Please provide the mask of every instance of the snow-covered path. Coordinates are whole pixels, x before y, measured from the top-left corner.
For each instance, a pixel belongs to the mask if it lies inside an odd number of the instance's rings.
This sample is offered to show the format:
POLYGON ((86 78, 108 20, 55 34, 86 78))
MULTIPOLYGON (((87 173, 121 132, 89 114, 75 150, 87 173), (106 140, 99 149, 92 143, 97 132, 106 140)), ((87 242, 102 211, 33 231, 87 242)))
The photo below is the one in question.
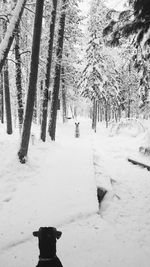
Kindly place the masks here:
POLYGON ((149 267, 150 261, 150 175, 148 171, 140 168, 129 163, 126 159, 127 155, 130 155, 135 152, 139 144, 140 139, 123 135, 111 137, 106 129, 100 125, 96 134, 92 133, 89 121, 82 120, 80 124, 80 129, 81 135, 79 139, 74 138, 74 122, 70 122, 65 126, 58 126, 57 138, 55 143, 49 141, 45 144, 38 141, 38 136, 35 140, 35 145, 30 145, 29 158, 28 164, 23 166, 18 163, 14 151, 17 151, 18 140, 8 137, 4 140, 4 135, 0 135, 1 147, 0 155, 2 164, 0 168, 0 183, 1 187, 0 194, 1 203, 0 210, 0 266, 6 267, 35 266, 37 262, 38 254, 37 241, 32 235, 32 231, 41 226, 53 225, 61 229, 63 233, 62 237, 58 242, 58 254, 64 266, 74 266, 89 267, 93 266, 116 267, 149 267), (98 209, 98 205, 96 197, 96 185, 101 185, 107 188, 109 192, 106 196, 101 208, 100 214, 97 213, 98 209))

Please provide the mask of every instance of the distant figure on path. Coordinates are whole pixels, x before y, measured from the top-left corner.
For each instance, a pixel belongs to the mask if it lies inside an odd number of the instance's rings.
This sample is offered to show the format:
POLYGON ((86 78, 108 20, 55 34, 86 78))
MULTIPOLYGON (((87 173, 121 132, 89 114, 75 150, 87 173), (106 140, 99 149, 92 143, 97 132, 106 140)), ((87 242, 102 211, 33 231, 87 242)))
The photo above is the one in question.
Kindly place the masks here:
POLYGON ((79 122, 75 122, 75 137, 78 138, 79 138, 80 134, 79 129, 79 125, 80 123, 79 122))

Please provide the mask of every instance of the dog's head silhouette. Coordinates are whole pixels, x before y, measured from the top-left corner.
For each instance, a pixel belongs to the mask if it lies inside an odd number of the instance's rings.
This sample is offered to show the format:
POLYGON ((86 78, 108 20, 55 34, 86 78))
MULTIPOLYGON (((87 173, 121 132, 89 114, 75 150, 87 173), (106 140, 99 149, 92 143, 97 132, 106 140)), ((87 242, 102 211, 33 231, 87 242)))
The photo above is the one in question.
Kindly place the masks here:
POLYGON ((54 257, 56 254, 56 241, 61 237, 62 233, 63 232, 57 231, 57 229, 53 227, 40 227, 38 231, 34 231, 33 234, 33 236, 38 237, 39 243, 40 257, 47 257, 45 258, 54 257))

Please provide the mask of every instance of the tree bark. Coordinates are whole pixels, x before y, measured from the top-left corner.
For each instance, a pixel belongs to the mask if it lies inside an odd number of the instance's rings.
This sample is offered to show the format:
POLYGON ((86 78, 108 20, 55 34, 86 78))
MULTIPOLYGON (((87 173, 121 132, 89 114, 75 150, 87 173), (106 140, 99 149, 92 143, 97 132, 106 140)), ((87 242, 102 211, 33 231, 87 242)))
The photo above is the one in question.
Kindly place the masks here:
POLYGON ((2 125, 4 122, 4 98, 3 94, 4 88, 4 81, 3 72, 1 72, 0 75, 0 117, 2 125))
POLYGON ((96 133, 97 119, 97 102, 95 98, 93 100, 93 109, 92 122, 92 128, 96 133))
POLYGON ((62 109, 63 119, 63 123, 67 122, 66 121, 67 112, 66 97, 66 89, 64 75, 65 74, 64 71, 64 67, 62 67, 62 109))
POLYGON ((11 19, 5 35, 5 36, 0 45, 0 73, 3 67, 8 54, 16 33, 16 31, 19 25, 23 12, 25 5, 27 0, 21 0, 17 2, 13 15, 11 19))
POLYGON ((56 52, 57 60, 55 67, 55 74, 53 91, 52 96, 52 100, 50 114, 49 130, 49 134, 51 138, 51 140, 55 141, 56 127, 57 114, 58 100, 59 93, 60 83, 61 65, 63 49, 64 34, 65 24, 66 8, 68 0, 63 0, 62 3, 62 9, 60 18, 60 22, 59 24, 60 26, 58 34, 58 39, 56 52))
POLYGON ((9 80, 9 72, 8 67, 8 63, 6 60, 4 70, 4 80, 5 96, 5 102, 6 114, 7 130, 7 134, 12 134, 12 120, 11 111, 10 96, 9 80))
POLYGON ((49 38, 48 53, 46 69, 45 86, 43 94, 43 101, 42 116, 41 133, 41 139, 44 143, 46 139, 46 133, 47 119, 48 101, 48 94, 50 83, 51 68, 52 60, 53 45, 54 39, 55 24, 56 18, 57 4, 57 0, 53 0, 53 5, 52 16, 50 24, 50 33, 49 38))
POLYGON ((17 94, 18 110, 18 115, 19 127, 21 133, 21 131, 23 120, 23 109, 22 92, 22 76, 21 65, 20 48, 20 30, 18 26, 18 29, 16 31, 15 42, 16 40, 15 49, 15 57, 16 73, 16 82, 17 94))
POLYGON ((105 116, 106 128, 108 128, 108 103, 106 99, 105 101, 105 116))
POLYGON ((40 48, 40 42, 42 26, 42 20, 43 12, 44 0, 37 0, 36 3, 36 9, 34 25, 33 40, 32 47, 31 64, 30 69, 29 86, 27 98, 26 109, 24 121, 23 125, 23 129, 21 142, 20 149, 18 153, 19 159, 21 163, 25 163, 28 150, 30 134, 32 121, 33 112, 35 96, 36 94, 36 89, 38 73, 39 56, 40 48))
POLYGON ((40 83, 40 95, 39 97, 40 99, 39 107, 39 111, 38 122, 40 126, 42 122, 42 103, 43 89, 44 85, 43 87, 43 80, 41 80, 40 83))

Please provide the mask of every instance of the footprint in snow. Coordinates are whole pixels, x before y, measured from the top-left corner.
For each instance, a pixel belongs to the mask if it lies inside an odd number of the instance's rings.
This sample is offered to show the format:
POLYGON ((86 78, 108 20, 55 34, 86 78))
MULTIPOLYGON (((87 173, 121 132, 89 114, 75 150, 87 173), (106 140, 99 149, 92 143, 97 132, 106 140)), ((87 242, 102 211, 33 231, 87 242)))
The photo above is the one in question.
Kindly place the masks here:
POLYGON ((6 203, 10 201, 11 201, 12 197, 8 197, 4 199, 3 202, 7 202, 6 203))

